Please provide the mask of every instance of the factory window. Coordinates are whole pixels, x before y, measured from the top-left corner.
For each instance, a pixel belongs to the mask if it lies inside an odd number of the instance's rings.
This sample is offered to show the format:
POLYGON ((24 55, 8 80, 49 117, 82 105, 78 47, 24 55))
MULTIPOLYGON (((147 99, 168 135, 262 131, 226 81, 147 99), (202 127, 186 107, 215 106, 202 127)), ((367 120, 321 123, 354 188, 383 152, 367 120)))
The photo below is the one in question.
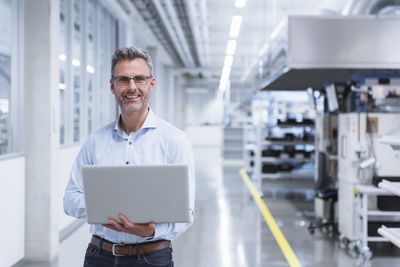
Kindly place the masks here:
POLYGON ((115 118, 116 107, 108 104, 113 98, 109 90, 109 82, 111 63, 111 56, 116 46, 117 39, 116 28, 116 21, 107 10, 102 7, 98 1, 90 0, 81 1, 75 0, 60 0, 60 37, 59 56, 60 62, 59 85, 60 107, 60 144, 67 145, 84 141, 91 132, 109 122, 111 118, 115 118))
POLYGON ((73 87, 73 142, 79 142, 80 136, 80 109, 81 87, 81 77, 82 67, 81 69, 82 57, 81 45, 82 35, 82 1, 74 1, 73 37, 72 49, 73 87))
MULTIPOLYGON (((95 60, 95 37, 96 15, 92 12, 88 12, 87 21, 87 26, 88 24, 86 37, 87 47, 87 65, 86 69, 87 73, 87 129, 89 135, 93 130, 93 116, 94 84, 94 78, 95 70, 94 72, 95 60)), ((88 10, 95 10, 95 5, 94 0, 88 0, 88 10)))
POLYGON ((22 147, 22 142, 18 143, 16 139, 21 134, 18 130, 19 122, 18 115, 23 113, 23 110, 18 110, 20 99, 18 96, 20 85, 23 78, 17 75, 18 71, 21 64, 17 64, 18 60, 22 51, 18 50, 19 35, 21 34, 21 29, 19 30, 20 23, 18 20, 18 8, 19 2, 17 1, 5 0, 0 0, 0 155, 11 153, 20 152, 20 148, 22 147))
POLYGON ((1 1, 0 4, 0 32, 2 33, 0 36, 0 154, 6 154, 9 150, 9 130, 10 128, 9 123, 10 111, 9 113, 10 103, 11 81, 11 35, 11 5, 10 1, 1 1))
POLYGON ((66 5, 66 1, 60 0, 60 24, 59 28, 60 32, 59 45, 59 87, 60 109, 60 144, 65 144, 65 135, 66 111, 65 113, 66 105, 66 99, 67 77, 66 51, 66 45, 67 47, 66 40, 67 29, 66 20, 66 12, 67 8, 66 5))

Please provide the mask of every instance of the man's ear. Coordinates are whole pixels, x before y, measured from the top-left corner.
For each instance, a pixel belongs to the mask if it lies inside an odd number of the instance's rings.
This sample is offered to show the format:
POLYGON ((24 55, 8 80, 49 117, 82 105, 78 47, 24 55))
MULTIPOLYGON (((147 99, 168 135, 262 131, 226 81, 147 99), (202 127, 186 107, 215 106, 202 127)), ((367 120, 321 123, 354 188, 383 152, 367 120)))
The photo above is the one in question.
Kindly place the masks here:
POLYGON ((110 87, 111 91, 115 96, 115 93, 114 80, 112 79, 110 79, 110 87))
POLYGON ((152 77, 150 83, 150 90, 149 90, 151 94, 153 92, 155 84, 155 79, 156 78, 152 77))

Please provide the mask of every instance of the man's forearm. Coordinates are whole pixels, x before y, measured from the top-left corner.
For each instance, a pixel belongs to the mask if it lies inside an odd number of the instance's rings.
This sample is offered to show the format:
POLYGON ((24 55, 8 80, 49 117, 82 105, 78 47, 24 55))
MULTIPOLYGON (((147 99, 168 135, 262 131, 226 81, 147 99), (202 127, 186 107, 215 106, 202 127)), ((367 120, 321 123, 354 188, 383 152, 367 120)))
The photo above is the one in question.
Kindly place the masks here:
POLYGON ((66 192, 63 201, 64 211, 67 215, 72 216, 78 218, 85 218, 86 216, 86 212, 83 193, 77 192, 66 192))

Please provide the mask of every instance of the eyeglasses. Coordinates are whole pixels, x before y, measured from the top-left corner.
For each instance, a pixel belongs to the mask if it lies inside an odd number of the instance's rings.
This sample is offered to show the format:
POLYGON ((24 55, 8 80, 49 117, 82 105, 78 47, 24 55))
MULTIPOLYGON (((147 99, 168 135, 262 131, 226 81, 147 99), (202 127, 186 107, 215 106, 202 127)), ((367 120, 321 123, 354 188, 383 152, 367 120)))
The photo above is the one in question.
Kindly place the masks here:
POLYGON ((123 76, 119 76, 113 77, 115 76, 111 77, 116 81, 118 87, 119 86, 124 87, 129 85, 131 79, 132 80, 133 80, 137 86, 142 86, 146 84, 148 80, 152 78, 152 76, 135 76, 131 78, 131 77, 123 76))

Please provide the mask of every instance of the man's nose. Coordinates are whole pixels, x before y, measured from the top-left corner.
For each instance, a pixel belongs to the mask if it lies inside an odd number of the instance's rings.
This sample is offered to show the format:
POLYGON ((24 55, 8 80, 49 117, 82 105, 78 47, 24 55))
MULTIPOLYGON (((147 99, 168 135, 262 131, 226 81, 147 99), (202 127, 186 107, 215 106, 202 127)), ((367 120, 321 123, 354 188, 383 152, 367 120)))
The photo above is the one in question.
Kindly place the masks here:
POLYGON ((137 86, 134 79, 131 78, 129 81, 128 86, 129 89, 133 89, 132 88, 134 89, 138 87, 137 86))

